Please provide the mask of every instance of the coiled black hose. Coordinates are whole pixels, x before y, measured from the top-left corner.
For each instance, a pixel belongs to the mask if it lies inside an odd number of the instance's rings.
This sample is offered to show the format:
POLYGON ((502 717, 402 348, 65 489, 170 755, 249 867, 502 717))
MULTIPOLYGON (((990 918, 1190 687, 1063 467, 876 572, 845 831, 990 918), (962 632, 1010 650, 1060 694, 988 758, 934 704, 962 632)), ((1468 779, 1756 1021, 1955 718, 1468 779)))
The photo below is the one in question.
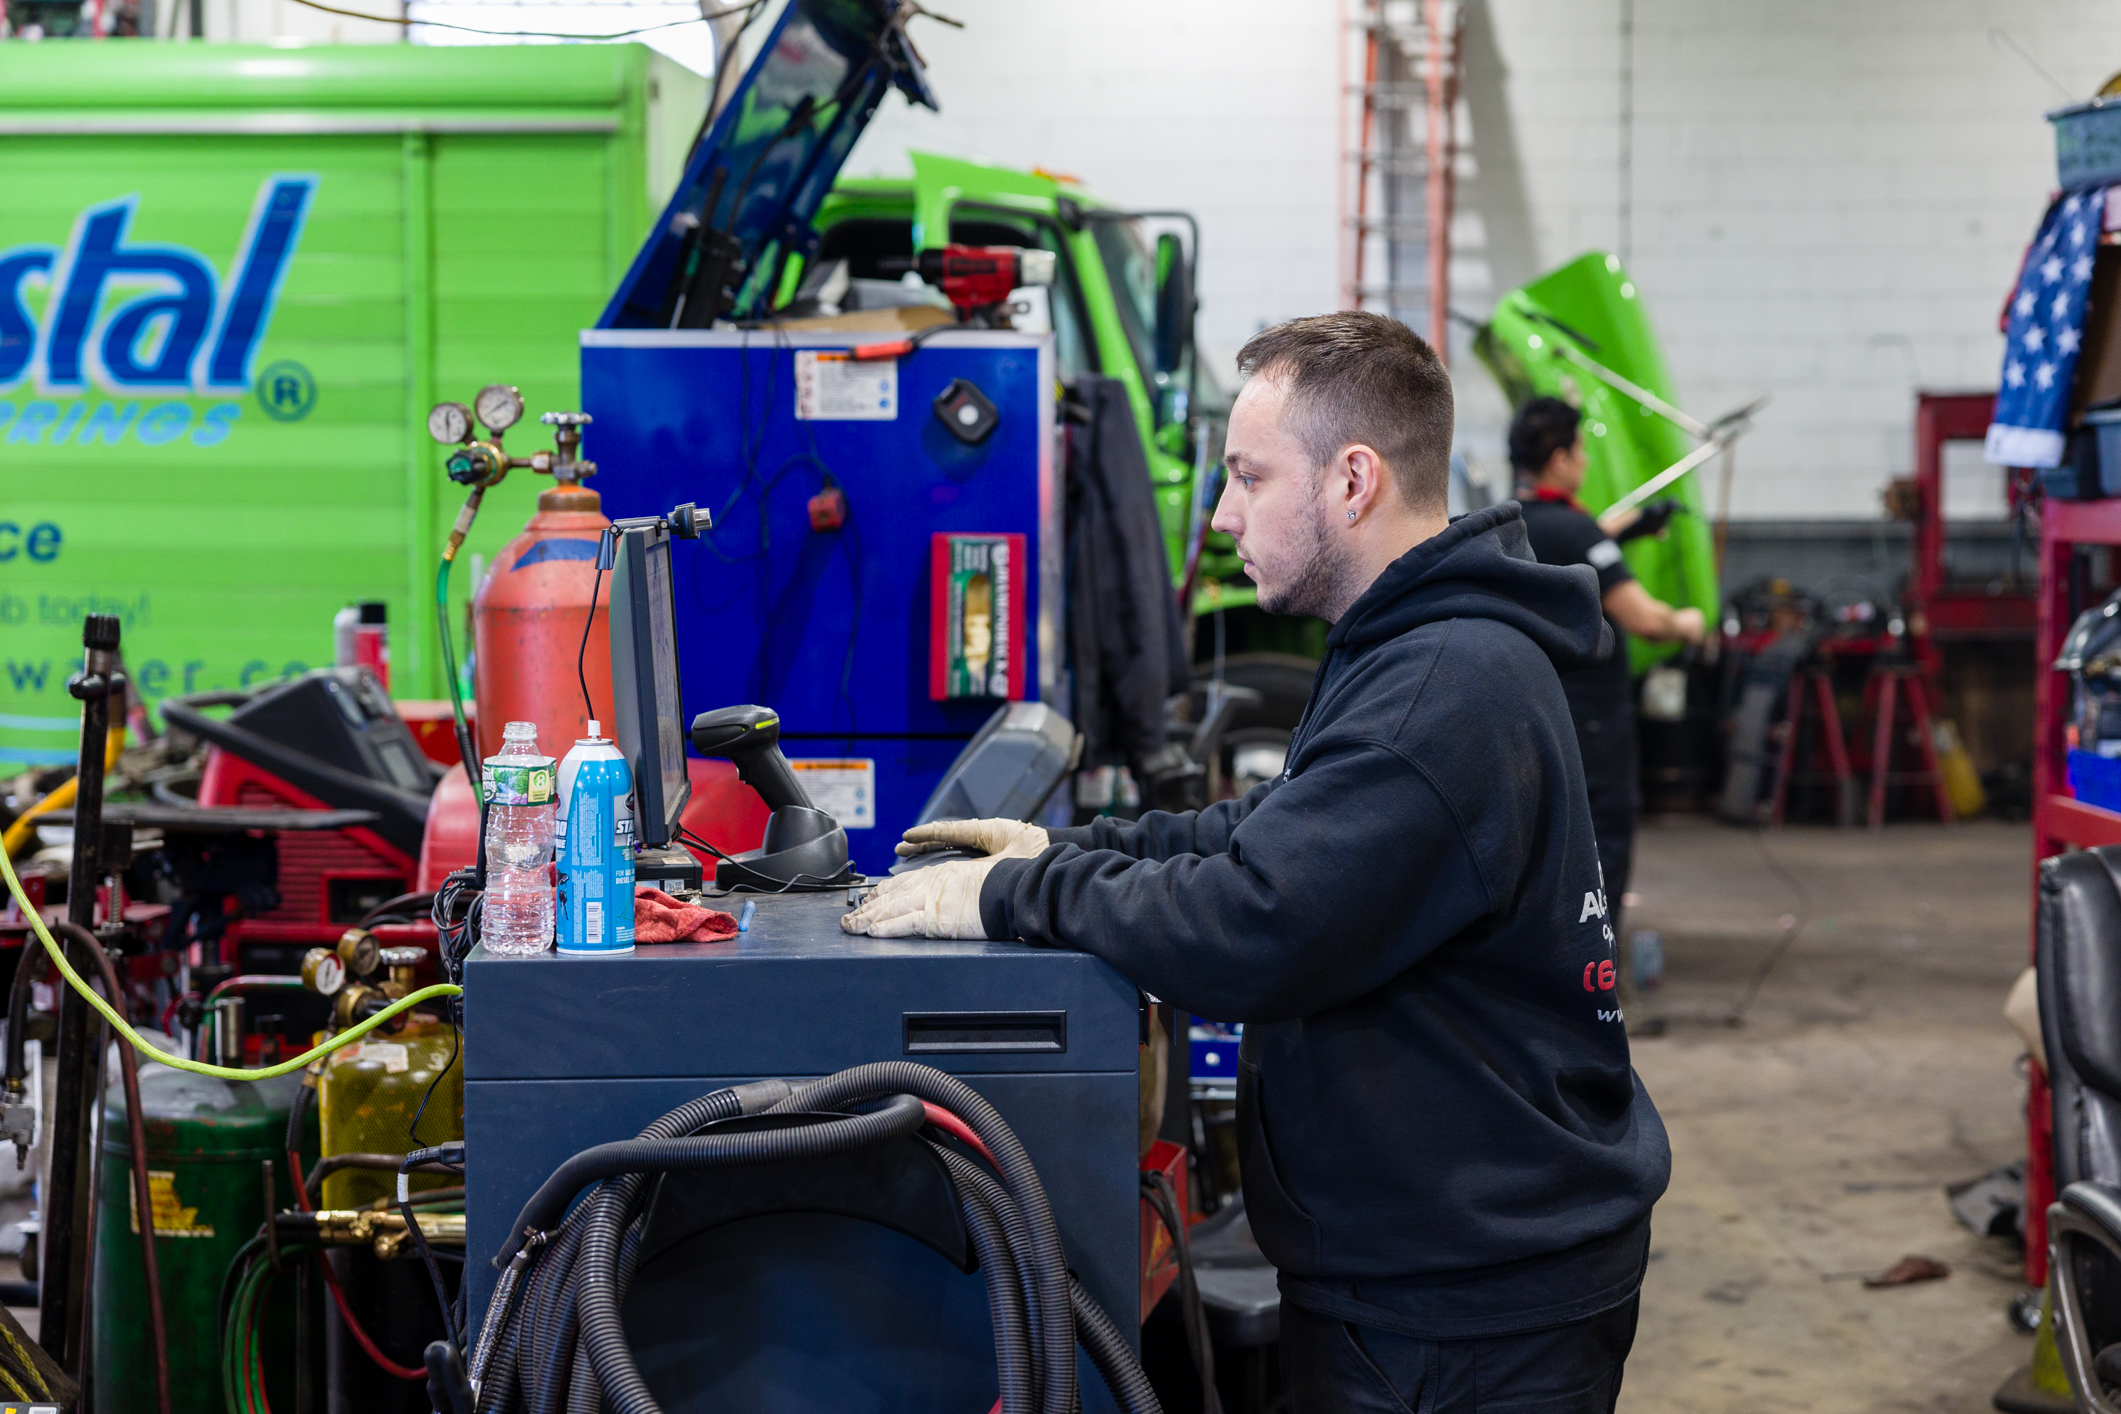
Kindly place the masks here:
POLYGON ((638 1372, 620 1318, 621 1293, 616 1280, 620 1242, 646 1178, 641 1170, 708 1167, 791 1158, 814 1158, 871 1148, 915 1133, 927 1123, 924 1107, 911 1095, 895 1095, 876 1113, 798 1128, 643 1143, 642 1163, 591 1198, 579 1262, 582 1280, 577 1300, 583 1336, 611 1414, 661 1414, 660 1406, 638 1372))
MULTIPOLYGON (((492 1261, 496 1268, 505 1267, 533 1232, 549 1228, 585 1186, 600 1179, 650 1172, 660 1151, 637 1148, 688 1135, 712 1121, 760 1112, 792 1092, 785 1081, 771 1081, 717 1091, 675 1109, 650 1125, 635 1140, 597 1146, 573 1156, 543 1184, 522 1211, 507 1243, 492 1261)), ((749 1146, 730 1144, 732 1162, 799 1156, 808 1150, 777 1150, 774 1144, 762 1142, 749 1146), (750 1160, 735 1160, 734 1149, 775 1150, 754 1155, 750 1160)), ((779 1140, 803 1132, 792 1130, 725 1137, 729 1140, 779 1140)), ((662 1167, 702 1167, 707 1163, 674 1163, 662 1167)))
POLYGON ((1161 1405, 1143 1369, 1108 1315, 1070 1275, 1070 1296, 1077 1336, 1085 1352, 1127 1414, 1161 1414, 1161 1405))
POLYGON ((971 1183, 977 1167, 953 1150, 931 1143, 959 1188, 962 1208, 981 1269, 988 1274, 987 1288, 991 1322, 996 1338, 1001 1414, 1031 1414, 1036 1409, 1037 1369, 1024 1289, 1000 1216, 971 1183))
POLYGON ((892 1061, 856 1067, 798 1089, 776 1109, 833 1109, 884 1093, 907 1093, 953 1112, 974 1131, 992 1154, 1003 1182, 1022 1214, 1029 1248, 1022 1256, 1038 1288, 1031 1319, 1041 1347, 1041 1408, 1059 1414, 1075 1410, 1077 1398, 1074 1332, 1068 1319, 1067 1265, 1056 1225, 1037 1173, 1017 1138, 993 1107, 962 1081, 933 1068, 912 1062, 892 1061))
POLYGON ((777 1080, 716 1092, 673 1110, 628 1143, 597 1146, 564 1163, 527 1206, 495 1265, 511 1267, 480 1331, 479 1414, 662 1414, 639 1374, 618 1315, 641 1253, 649 1175, 661 1172, 849 1152, 914 1134, 927 1123, 928 1105, 949 1110, 979 1137, 997 1173, 943 1142, 927 1140, 951 1177, 989 1292, 1002 1414, 1075 1414, 1077 1341, 1128 1414, 1162 1414, 1155 1394, 1120 1331, 1070 1275, 1043 1187, 1023 1148, 996 1110, 961 1081, 910 1061, 863 1066, 795 1089, 777 1080), (690 1137, 705 1126, 737 1114, 846 1111, 880 1101, 876 1110, 790 1129, 690 1137), (568 1213, 575 1196, 593 1181, 601 1185, 568 1213))

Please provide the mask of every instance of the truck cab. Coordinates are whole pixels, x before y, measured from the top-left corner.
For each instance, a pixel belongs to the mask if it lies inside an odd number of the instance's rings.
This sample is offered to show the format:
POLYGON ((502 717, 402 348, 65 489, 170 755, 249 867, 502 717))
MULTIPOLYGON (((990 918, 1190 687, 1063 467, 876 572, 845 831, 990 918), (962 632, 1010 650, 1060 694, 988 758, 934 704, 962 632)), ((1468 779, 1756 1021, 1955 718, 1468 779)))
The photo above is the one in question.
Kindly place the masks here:
POLYGON ((1056 273, 1041 315, 1051 323, 1060 375, 1103 374, 1125 384, 1144 442, 1175 578, 1183 575, 1197 466, 1212 475, 1224 400, 1195 355, 1191 292, 1194 254, 1170 226, 1190 218, 1131 214, 1091 195, 1073 178, 1037 170, 1025 172, 914 152, 914 179, 843 178, 835 184, 812 222, 822 237, 812 267, 845 260, 848 274, 868 289, 901 279, 895 271, 919 250, 951 244, 1040 248, 1056 254, 1056 273))

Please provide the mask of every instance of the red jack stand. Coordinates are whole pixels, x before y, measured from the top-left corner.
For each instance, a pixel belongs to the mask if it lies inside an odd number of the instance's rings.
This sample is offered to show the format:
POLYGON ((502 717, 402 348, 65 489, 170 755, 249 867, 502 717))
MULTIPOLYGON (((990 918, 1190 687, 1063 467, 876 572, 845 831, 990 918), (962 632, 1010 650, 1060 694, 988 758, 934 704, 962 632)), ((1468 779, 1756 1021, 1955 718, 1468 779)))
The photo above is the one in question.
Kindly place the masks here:
POLYGON ((1865 691, 1872 724, 1868 826, 1876 830, 1884 824, 1888 785, 1927 787, 1933 791, 1940 823, 1953 824, 1953 811, 1936 754, 1934 734, 1922 668, 1914 664, 1886 664, 1875 667, 1865 691), (1912 735, 1920 769, 1892 771, 1895 743, 1904 749, 1912 735), (1907 715, 1903 726, 1899 714, 1903 705, 1907 715))
POLYGON ((1815 758, 1824 744, 1828 769, 1825 774, 1835 783, 1836 823, 1846 828, 1854 824, 1858 783, 1850 761, 1829 667, 1816 666, 1799 669, 1791 678, 1784 733, 1780 748, 1769 823, 1779 829, 1784 823, 1789 786, 1796 773, 1798 745, 1805 719, 1807 697, 1813 702, 1823 743, 1814 741, 1810 755, 1815 758))

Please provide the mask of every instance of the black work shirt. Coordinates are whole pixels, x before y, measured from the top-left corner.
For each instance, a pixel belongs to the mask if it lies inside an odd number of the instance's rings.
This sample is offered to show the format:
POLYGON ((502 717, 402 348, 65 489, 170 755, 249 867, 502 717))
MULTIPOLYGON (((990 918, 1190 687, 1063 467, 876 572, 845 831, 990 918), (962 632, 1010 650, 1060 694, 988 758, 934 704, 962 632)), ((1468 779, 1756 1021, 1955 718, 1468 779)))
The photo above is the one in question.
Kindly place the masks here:
MULTIPOLYGON (((1588 564, 1597 572, 1600 596, 1634 579, 1618 545, 1594 519, 1572 503, 1535 497, 1525 492, 1519 499, 1531 549, 1540 563, 1558 565, 1588 564)), ((1626 635, 1607 615, 1613 634, 1613 653, 1600 664, 1563 675, 1562 686, 1580 731, 1588 723, 1617 724, 1631 721, 1632 685, 1626 635)), ((1587 760, 1587 770, 1597 769, 1587 760)))

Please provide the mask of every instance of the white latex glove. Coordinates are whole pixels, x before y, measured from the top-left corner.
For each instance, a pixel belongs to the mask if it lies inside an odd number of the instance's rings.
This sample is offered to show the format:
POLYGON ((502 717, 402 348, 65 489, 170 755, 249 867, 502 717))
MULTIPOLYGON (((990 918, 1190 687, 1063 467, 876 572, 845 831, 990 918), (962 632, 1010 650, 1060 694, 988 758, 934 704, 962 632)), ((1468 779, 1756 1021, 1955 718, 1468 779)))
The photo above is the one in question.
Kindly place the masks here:
POLYGON ((916 826, 906 831, 895 852, 903 858, 949 848, 960 848, 981 852, 991 858, 1034 858, 1048 847, 1048 836, 1043 828, 1023 822, 998 819, 980 819, 935 822, 916 826))
POLYGON ((882 938, 912 937, 960 939, 985 939, 979 904, 982 885, 996 858, 945 862, 884 879, 856 909, 840 916, 842 931, 882 938))

